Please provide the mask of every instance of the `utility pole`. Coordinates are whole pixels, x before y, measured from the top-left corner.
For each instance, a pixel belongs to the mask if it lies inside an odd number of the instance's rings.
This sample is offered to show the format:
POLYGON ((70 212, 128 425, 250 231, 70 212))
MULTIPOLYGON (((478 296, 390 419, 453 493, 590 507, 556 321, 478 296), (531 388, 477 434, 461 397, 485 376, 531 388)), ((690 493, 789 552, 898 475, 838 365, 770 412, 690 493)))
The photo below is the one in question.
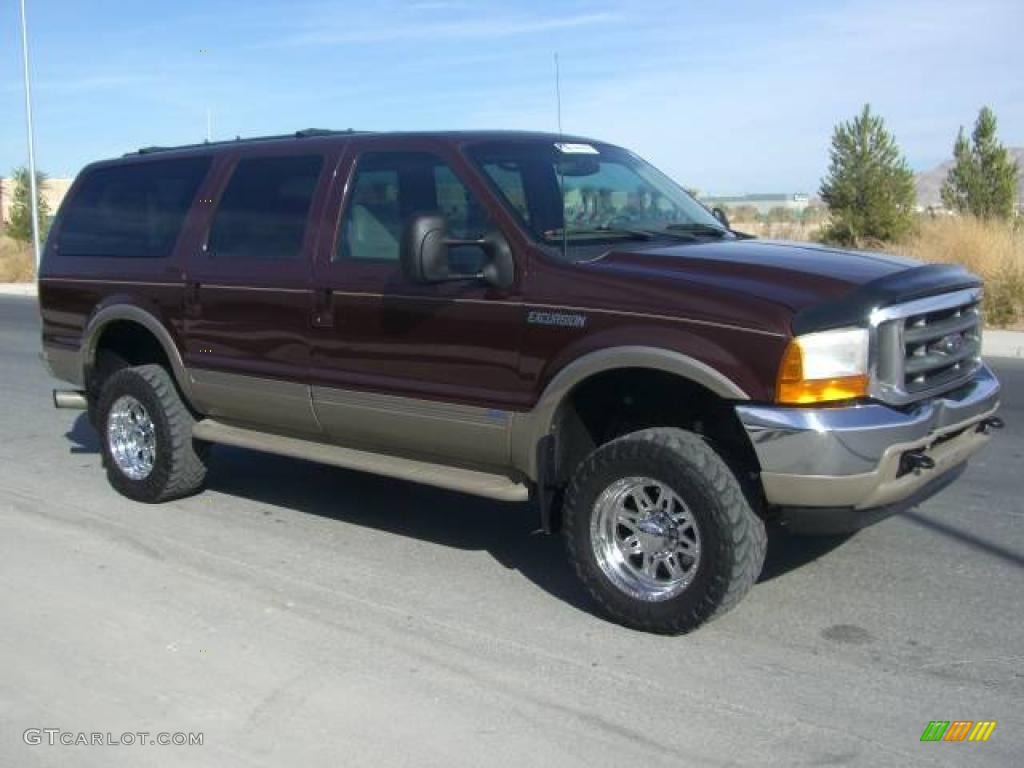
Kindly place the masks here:
POLYGON ((39 238, 38 199, 35 160, 30 74, 25 0, 20 0, 21 26, 26 119, 28 151, 29 179, 31 206, 32 231, 36 278, 38 283, 41 254, 39 238))

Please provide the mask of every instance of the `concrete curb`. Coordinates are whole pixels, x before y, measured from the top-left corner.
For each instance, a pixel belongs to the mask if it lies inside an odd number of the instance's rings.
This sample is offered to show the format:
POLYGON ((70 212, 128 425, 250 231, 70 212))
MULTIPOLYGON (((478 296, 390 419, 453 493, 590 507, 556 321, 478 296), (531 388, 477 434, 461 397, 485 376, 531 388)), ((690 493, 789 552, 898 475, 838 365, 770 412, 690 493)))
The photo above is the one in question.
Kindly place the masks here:
POLYGON ((37 285, 33 282, 31 283, 0 283, 0 295, 33 296, 37 295, 37 285))
POLYGON ((991 329, 984 332, 983 337, 983 355, 987 357, 999 357, 1024 358, 1024 331, 1011 331, 991 329))
MULTIPOLYGON (((991 329, 984 332, 983 341, 983 355, 987 357, 997 357, 1024 358, 1024 331, 1011 331, 991 329)), ((0 295, 9 295, 33 297, 37 295, 37 287, 35 283, 0 283, 0 295)))

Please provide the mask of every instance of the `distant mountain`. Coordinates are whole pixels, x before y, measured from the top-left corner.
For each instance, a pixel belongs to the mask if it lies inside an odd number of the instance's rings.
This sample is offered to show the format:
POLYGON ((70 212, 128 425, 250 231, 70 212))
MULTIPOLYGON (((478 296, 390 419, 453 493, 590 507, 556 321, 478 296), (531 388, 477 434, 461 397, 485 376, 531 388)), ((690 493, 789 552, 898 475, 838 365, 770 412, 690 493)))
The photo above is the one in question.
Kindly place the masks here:
MULTIPOLYGON (((915 180, 918 205, 925 207, 941 205, 941 188, 954 161, 950 160, 933 169, 915 174, 915 180)), ((1022 172, 1018 182, 1018 199, 1024 202, 1024 148, 1008 148, 1011 156, 1015 158, 1022 172)))

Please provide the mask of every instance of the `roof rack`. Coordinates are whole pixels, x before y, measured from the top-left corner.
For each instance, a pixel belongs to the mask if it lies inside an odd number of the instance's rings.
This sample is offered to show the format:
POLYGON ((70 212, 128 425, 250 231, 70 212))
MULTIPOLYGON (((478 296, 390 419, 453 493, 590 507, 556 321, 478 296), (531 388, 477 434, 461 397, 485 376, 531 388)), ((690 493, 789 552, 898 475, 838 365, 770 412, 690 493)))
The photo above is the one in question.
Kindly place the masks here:
POLYGON ((366 132, 352 129, 338 130, 307 128, 292 133, 244 138, 238 137, 233 139, 214 141, 206 141, 197 143, 173 146, 152 146, 140 148, 136 151, 125 153, 125 157, 133 155, 141 155, 178 150, 199 148, 294 138, 298 139, 323 137, 339 135, 349 135, 366 132))

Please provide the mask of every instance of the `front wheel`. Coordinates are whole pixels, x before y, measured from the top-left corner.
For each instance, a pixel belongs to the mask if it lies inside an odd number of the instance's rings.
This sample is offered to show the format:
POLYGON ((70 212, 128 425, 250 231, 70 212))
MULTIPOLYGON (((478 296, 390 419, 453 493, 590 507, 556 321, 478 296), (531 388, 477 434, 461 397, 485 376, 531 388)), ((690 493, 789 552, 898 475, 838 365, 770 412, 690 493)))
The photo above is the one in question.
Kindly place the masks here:
POLYGON ((110 483, 122 494, 137 501, 158 502, 189 495, 201 487, 206 475, 205 448, 192 439, 194 418, 178 392, 169 372, 159 365, 144 365, 120 370, 109 376, 103 385, 97 408, 104 463, 110 483))
POLYGON ((620 437, 598 448, 579 466, 568 489, 564 511, 564 529, 570 558, 581 581, 609 617, 631 628, 667 634, 685 633, 732 608, 752 586, 761 572, 766 550, 765 526, 752 510, 736 478, 721 457, 700 437, 683 429, 647 429, 620 437))

